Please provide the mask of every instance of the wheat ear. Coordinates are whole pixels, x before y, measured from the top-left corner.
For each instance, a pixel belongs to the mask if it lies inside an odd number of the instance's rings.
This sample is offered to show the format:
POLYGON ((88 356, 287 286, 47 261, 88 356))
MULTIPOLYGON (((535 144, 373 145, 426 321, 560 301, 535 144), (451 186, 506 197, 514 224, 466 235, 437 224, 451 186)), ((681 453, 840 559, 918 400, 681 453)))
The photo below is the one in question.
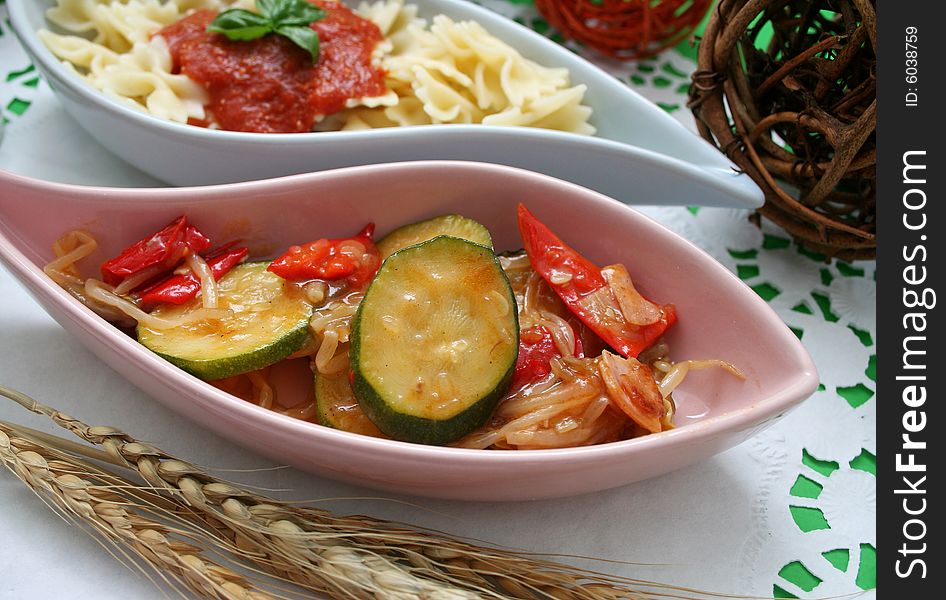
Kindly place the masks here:
POLYGON ((187 589, 204 597, 231 600, 271 600, 277 597, 262 590, 241 575, 207 557, 200 548, 179 538, 190 534, 157 520, 150 513, 155 509, 141 510, 140 494, 135 503, 114 490, 133 485, 76 458, 55 451, 17 435, 17 431, 0 423, 0 461, 54 510, 67 521, 89 527, 105 539, 103 546, 117 558, 143 572, 142 563, 152 566, 160 578, 183 596, 182 590, 187 589))
POLYGON ((152 487, 192 510, 215 535, 217 544, 258 564, 263 570, 335 598, 374 598, 447 600, 473 598, 547 598, 585 600, 623 598, 633 600, 727 596, 588 571, 537 558, 533 555, 480 546, 437 532, 361 516, 337 517, 326 511, 281 503, 208 475, 200 469, 110 426, 89 426, 72 417, 41 404, 31 398, 0 386, 0 392, 33 412, 44 415, 82 439, 104 449, 97 458, 134 470, 152 487))

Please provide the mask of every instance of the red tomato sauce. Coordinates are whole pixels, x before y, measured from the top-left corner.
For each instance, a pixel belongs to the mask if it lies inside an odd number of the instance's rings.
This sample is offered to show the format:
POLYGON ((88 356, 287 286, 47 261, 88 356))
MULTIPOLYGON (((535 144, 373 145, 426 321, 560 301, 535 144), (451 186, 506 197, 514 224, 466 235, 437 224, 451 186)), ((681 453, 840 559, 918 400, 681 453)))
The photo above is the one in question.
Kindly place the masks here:
POLYGON ((310 25, 320 36, 320 49, 317 63, 313 65, 309 53, 281 35, 270 34, 251 41, 231 41, 221 34, 207 32, 206 28, 217 15, 216 11, 200 10, 164 28, 157 33, 167 41, 173 62, 173 72, 184 74, 204 86, 210 97, 207 122, 193 122, 199 126, 213 123, 226 130, 268 133, 290 133, 311 131, 318 118, 343 110, 348 99, 383 95, 387 91, 382 68, 372 65, 371 56, 376 44, 384 38, 377 26, 336 2, 319 0, 311 2, 326 10, 326 17, 310 25))

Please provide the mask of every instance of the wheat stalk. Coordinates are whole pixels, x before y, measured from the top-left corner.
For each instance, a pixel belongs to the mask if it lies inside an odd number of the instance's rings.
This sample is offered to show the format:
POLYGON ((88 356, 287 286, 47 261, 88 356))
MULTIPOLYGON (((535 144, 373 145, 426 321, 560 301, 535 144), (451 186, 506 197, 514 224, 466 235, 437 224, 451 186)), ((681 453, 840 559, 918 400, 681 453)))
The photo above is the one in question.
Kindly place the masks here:
MULTIPOLYGON (((154 567, 174 590, 183 587, 204 597, 231 600, 269 600, 276 598, 241 575, 207 557, 199 547, 179 538, 189 536, 188 531, 176 529, 154 518, 147 508, 142 511, 142 496, 134 504, 114 489, 132 484, 98 470, 94 465, 37 444, 30 439, 18 436, 16 430, 0 423, 0 461, 62 517, 73 523, 83 523, 105 539, 104 547, 116 557, 141 569, 140 559, 154 567)), ((163 500, 157 496, 158 506, 163 500)))
MULTIPOLYGON (((119 511, 108 490, 120 485, 129 492, 124 495, 173 515, 192 538, 281 579, 334 598, 390 598, 394 600, 466 600, 475 598, 554 598, 563 600, 649 599, 711 597, 719 595, 662 584, 611 576, 540 559, 535 555, 481 546, 431 530, 360 516, 336 516, 324 510, 285 504, 216 478, 187 462, 178 459, 113 427, 92 426, 0 385, 0 393, 101 449, 101 451, 52 436, 24 433, 24 428, 0 422, 0 432, 32 438, 31 447, 23 451, 25 441, 7 442, 4 463, 35 490, 45 490, 59 508, 90 522, 96 530, 112 539, 127 542, 140 555, 140 538, 128 537, 136 528, 167 540, 169 529, 142 521, 142 515, 124 505, 121 536, 115 528, 99 523, 93 512, 73 510, 75 506, 66 500, 80 494, 86 504, 90 498, 109 511, 119 511), (149 487, 139 487, 74 456, 77 454, 135 470, 149 487), (67 478, 60 483, 56 469, 68 469, 103 480, 104 486, 83 486, 67 478), (41 446, 56 449, 56 461, 47 460, 37 448, 41 446)), ((207 562, 196 543, 154 540, 146 558, 166 569, 191 589, 212 598, 266 598, 261 586, 215 563, 207 562), (183 568, 191 563, 204 565, 195 571, 183 568), (165 553, 150 552, 153 545, 165 553)))

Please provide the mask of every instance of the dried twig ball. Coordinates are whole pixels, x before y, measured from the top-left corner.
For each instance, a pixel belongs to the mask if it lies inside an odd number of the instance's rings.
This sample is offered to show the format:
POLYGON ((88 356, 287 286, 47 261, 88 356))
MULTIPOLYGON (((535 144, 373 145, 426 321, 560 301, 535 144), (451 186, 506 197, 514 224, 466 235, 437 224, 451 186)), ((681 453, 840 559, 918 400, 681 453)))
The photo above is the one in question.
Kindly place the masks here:
POLYGON ((534 0, 535 6, 551 25, 558 30, 567 38, 576 40, 606 55, 620 59, 638 59, 655 55, 665 48, 675 45, 692 33, 706 14, 713 0, 534 0))
POLYGON ((690 105, 702 135, 720 148, 763 189, 767 200, 760 213, 784 228, 809 249, 844 260, 873 259, 876 253, 876 137, 876 17, 874 0, 721 0, 712 14, 700 44, 698 62, 690 92, 690 105))

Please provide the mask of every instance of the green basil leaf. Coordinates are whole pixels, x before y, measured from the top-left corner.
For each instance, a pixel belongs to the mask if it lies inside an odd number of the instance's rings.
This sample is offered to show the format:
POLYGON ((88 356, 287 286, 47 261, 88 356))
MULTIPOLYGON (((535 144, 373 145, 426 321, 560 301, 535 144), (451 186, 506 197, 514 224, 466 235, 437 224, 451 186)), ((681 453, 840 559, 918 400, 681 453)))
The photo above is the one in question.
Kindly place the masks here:
POLYGON ((281 35, 285 36, 296 44, 309 52, 312 58, 313 63, 317 62, 319 51, 319 38, 317 33, 312 29, 306 25, 293 25, 289 26, 277 27, 276 32, 281 35))
POLYGON ((317 61, 319 49, 319 39, 317 33, 311 29, 310 24, 325 17, 326 11, 304 0, 257 0, 257 7, 262 15, 241 9, 232 9, 221 12, 208 27, 206 31, 220 33, 232 40, 248 41, 259 38, 271 32, 275 32, 287 38, 310 53, 313 63, 317 61))
POLYGON ((247 41, 262 37, 273 30, 272 22, 264 16, 241 9, 231 9, 218 14, 207 28, 208 32, 220 33, 232 40, 247 41))
POLYGON ((324 10, 304 0, 281 0, 286 2, 287 8, 286 13, 280 13, 279 17, 273 19, 276 26, 301 25, 309 25, 315 21, 324 18, 326 14, 324 10))
POLYGON ((286 4, 286 0, 256 0, 256 7, 259 13, 269 18, 270 20, 275 21, 274 17, 275 17, 277 13, 281 12, 280 5, 286 4))

